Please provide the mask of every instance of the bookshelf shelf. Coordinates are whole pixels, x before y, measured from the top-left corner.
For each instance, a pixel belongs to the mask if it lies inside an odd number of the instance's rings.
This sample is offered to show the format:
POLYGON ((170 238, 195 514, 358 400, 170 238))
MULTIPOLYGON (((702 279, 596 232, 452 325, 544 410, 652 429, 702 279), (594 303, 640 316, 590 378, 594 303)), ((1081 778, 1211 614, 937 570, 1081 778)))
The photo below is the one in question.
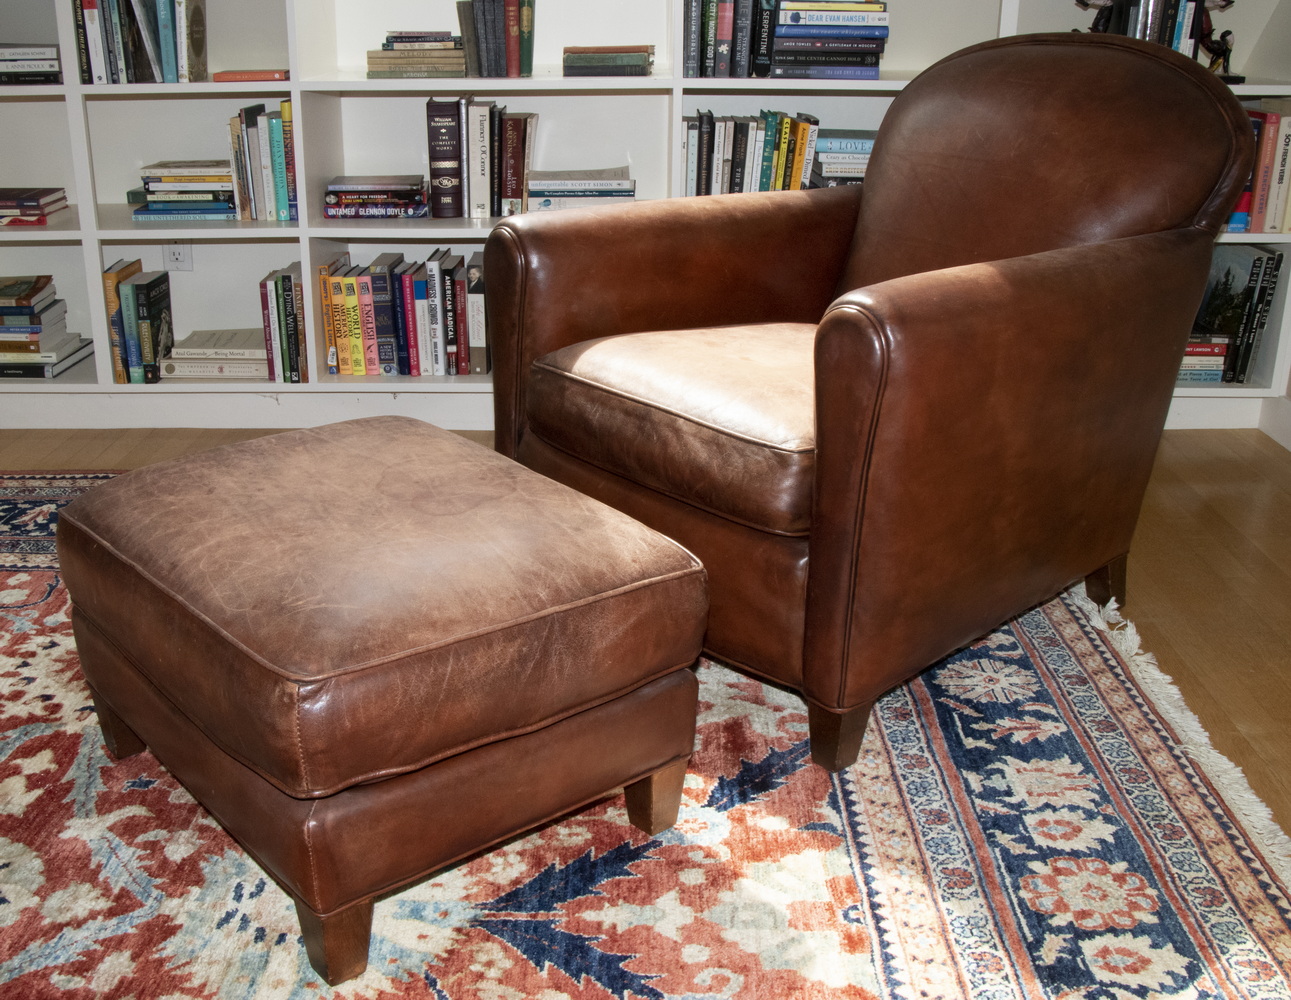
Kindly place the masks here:
MULTIPOLYGON (((441 245, 463 254, 480 249, 496 219, 328 220, 321 217, 321 191, 336 173, 427 173, 424 106, 427 96, 473 94, 540 117, 535 165, 542 170, 629 164, 641 199, 669 197, 682 187, 681 119, 701 109, 720 114, 755 114, 763 107, 812 112, 833 127, 876 128, 892 99, 924 66, 965 45, 1017 32, 1086 30, 1093 14, 1055 0, 904 0, 891 6, 892 34, 878 81, 834 81, 685 78, 680 68, 685 0, 543 0, 538 9, 533 78, 366 80, 366 50, 377 47, 387 29, 406 27, 458 30, 454 0, 222 0, 207 5, 210 69, 289 68, 288 81, 87 86, 78 80, 71 0, 0 4, 0 38, 61 44, 65 82, 59 86, 0 86, 0 183, 65 186, 74 205, 42 227, 0 228, 0 273, 50 272, 69 305, 69 325, 95 340, 96 358, 53 380, 6 380, 0 392, 0 421, 9 426, 299 426, 372 413, 406 413, 459 429, 491 428, 491 380, 486 376, 446 379, 330 376, 317 365, 323 348, 316 291, 304 303, 312 366, 307 384, 169 382, 147 386, 113 385, 99 274, 118 257, 140 257, 146 269, 159 269, 167 242, 192 243, 193 271, 172 273, 177 334, 199 328, 260 325, 257 283, 266 273, 299 259, 305 269, 340 249, 362 264, 388 249, 420 258, 441 245), (124 193, 139 184, 139 167, 158 159, 227 157, 227 119, 244 105, 286 97, 294 102, 300 202, 299 222, 217 222, 160 227, 134 221, 124 193), (642 78, 564 78, 559 68, 563 45, 654 44, 654 75, 642 78)), ((1290 408, 1291 328, 1284 293, 1274 305, 1276 348, 1265 353, 1251 386, 1179 389, 1171 417, 1173 426, 1259 426, 1262 406, 1290 408)), ((1233 89, 1244 100, 1291 95, 1291 0, 1246 0, 1214 16, 1239 39, 1232 68, 1249 79, 1233 89)), ((1224 241, 1291 244, 1290 234, 1244 234, 1224 241)))

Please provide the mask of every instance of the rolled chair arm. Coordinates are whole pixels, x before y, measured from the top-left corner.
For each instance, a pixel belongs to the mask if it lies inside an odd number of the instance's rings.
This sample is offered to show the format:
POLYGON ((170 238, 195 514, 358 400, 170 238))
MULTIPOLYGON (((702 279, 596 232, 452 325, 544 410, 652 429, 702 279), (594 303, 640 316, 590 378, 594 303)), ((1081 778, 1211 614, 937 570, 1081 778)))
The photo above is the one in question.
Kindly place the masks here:
POLYGON ((619 333, 779 320, 816 323, 831 300, 854 233, 861 188, 842 187, 801 192, 773 192, 649 201, 612 209, 533 213, 504 219, 491 233, 484 249, 489 329, 493 355, 496 448, 513 456, 523 422, 525 374, 535 358, 573 343, 619 333))
POLYGON ((817 463, 810 559, 805 687, 809 698, 835 711, 867 703, 950 652, 1128 551, 1187 337, 1204 288, 1212 245, 1211 234, 1189 228, 892 279, 840 297, 819 324, 816 343, 817 463))

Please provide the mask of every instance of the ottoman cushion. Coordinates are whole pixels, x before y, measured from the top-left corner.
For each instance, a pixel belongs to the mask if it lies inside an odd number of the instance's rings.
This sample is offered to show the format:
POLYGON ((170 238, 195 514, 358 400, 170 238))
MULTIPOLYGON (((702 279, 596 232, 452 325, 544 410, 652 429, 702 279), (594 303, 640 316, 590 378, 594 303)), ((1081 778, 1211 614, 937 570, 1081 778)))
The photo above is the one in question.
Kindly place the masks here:
POLYGON ((124 650, 151 685, 218 746, 290 796, 309 798, 414 770, 482 744, 535 730, 618 697, 694 661, 700 648, 706 604, 704 570, 690 552, 623 515, 458 436, 408 418, 377 417, 270 436, 124 474, 73 502, 60 514, 59 553, 80 616, 124 650))

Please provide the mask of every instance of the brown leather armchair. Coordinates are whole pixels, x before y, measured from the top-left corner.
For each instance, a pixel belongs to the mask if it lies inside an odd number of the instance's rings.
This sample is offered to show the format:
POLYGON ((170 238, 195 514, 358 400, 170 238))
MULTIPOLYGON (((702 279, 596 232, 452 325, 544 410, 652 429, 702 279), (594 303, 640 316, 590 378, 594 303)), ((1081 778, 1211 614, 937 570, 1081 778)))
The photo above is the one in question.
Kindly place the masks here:
POLYGON ((706 649, 734 667, 801 692, 808 703, 813 758, 831 771, 854 762, 872 705, 883 693, 1008 619, 1084 578, 1094 599, 1123 598, 1126 557, 1193 316, 1201 298, 1214 239, 1251 170, 1254 143, 1246 116, 1230 90, 1197 64, 1162 47, 1108 35, 1056 34, 1010 37, 964 49, 930 68, 899 93, 882 124, 863 187, 687 198, 509 218, 492 231, 485 252, 498 450, 660 529, 693 550, 708 568, 712 596, 706 649))

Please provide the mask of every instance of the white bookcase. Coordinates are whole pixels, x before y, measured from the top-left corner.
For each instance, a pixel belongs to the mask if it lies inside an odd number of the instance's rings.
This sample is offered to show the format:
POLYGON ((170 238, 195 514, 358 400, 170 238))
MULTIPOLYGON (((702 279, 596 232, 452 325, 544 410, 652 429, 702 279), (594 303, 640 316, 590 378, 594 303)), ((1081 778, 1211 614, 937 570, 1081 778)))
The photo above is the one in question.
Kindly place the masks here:
MULTIPOLYGON (((324 221, 319 210, 322 187, 338 173, 428 173, 424 105, 429 94, 476 94, 540 116, 534 164, 540 169, 630 165, 640 198, 665 198, 682 189, 681 119, 701 108, 720 114, 755 114, 763 107, 812 112, 834 127, 876 127, 894 96, 923 66, 961 47, 1007 33, 1087 28, 1093 16, 1062 0, 892 0, 892 34, 879 81, 845 82, 689 79, 681 77, 682 0, 542 0, 537 9, 534 79, 374 81, 365 79, 365 52, 395 28, 457 29, 453 0, 207 0, 210 68, 288 67, 291 80, 277 84, 80 85, 71 0, 15 0, 0 5, 0 41, 60 42, 66 83, 60 86, 0 86, 0 185, 64 185, 74 206, 40 229, 0 229, 0 273, 52 273, 69 307, 69 324, 95 340, 96 358, 54 380, 0 381, 0 427, 193 426, 294 427, 377 413, 405 413, 458 429, 490 429, 492 422, 490 378, 330 377, 318 364, 322 352, 317 300, 306 300, 311 369, 308 384, 165 382, 155 385, 115 385, 112 379, 100 278, 103 267, 120 257, 140 257, 148 269, 160 269, 168 242, 191 244, 192 270, 171 273, 176 331, 260 324, 257 282, 269 271, 300 259, 306 269, 339 248, 360 264, 389 249, 420 258, 439 245, 466 254, 481 247, 492 224, 489 220, 324 221), (124 202, 143 165, 159 159, 227 157, 227 118, 243 105, 289 97, 293 100, 301 217, 298 223, 206 223, 167 228, 134 223, 124 202), (648 42, 656 46, 655 73, 649 78, 562 78, 558 69, 563 45, 648 42)), ((1263 426, 1291 448, 1291 317, 1284 284, 1273 310, 1269 342, 1250 386, 1179 390, 1170 426, 1263 426)), ((1291 0, 1246 0, 1214 18, 1237 37, 1233 70, 1249 77, 1236 91, 1244 98, 1291 95, 1291 0)), ((1262 243, 1291 243, 1291 236, 1223 237, 1262 243)))

